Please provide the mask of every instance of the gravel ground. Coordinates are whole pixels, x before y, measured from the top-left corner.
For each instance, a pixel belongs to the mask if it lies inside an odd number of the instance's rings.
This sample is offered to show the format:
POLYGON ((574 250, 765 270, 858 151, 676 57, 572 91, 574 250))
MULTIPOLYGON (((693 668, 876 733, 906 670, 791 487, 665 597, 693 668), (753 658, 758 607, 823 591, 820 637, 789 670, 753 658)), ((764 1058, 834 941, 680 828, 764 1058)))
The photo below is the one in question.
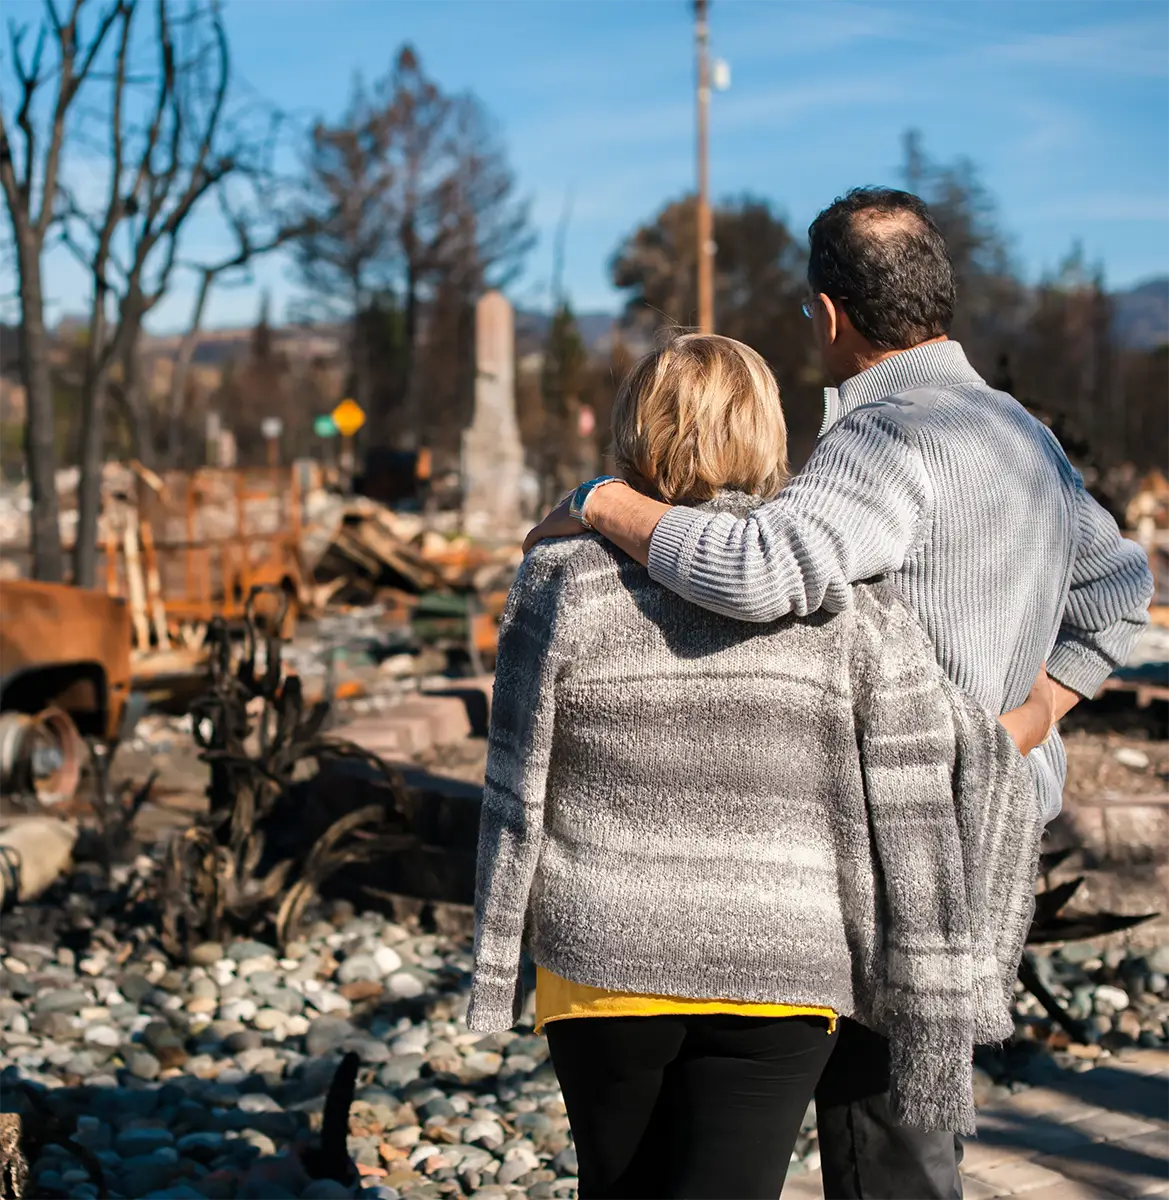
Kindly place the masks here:
MULTIPOLYGON (((320 1130, 325 1094, 342 1054, 352 1049, 361 1059, 357 1096, 350 1115, 348 1148, 367 1194, 385 1199, 451 1196, 551 1198, 575 1196, 575 1162, 564 1109, 544 1039, 532 1036, 530 1019, 516 1032, 483 1038, 461 1024, 470 967, 469 947, 432 935, 412 933, 376 914, 357 915, 339 903, 279 959, 271 946, 248 940, 198 946, 188 968, 169 962, 145 929, 124 937, 106 920, 79 940, 87 918, 87 897, 75 889, 67 902, 71 921, 53 940, 23 940, 21 912, 6 924, 0 980, 0 1080, 6 1109, 30 1107, 19 1080, 38 1092, 50 1117, 47 1137, 32 1165, 32 1196, 98 1197, 94 1174, 63 1140, 69 1136, 93 1153, 113 1197, 325 1197, 355 1194, 357 1190, 307 1176, 297 1149, 320 1130)), ((26 1139, 35 1141, 38 1119, 26 1117, 26 1139)))
MULTIPOLYGON (((1053 952, 1034 955, 1040 980, 1065 1007, 1069 1015, 1080 1023, 1083 1041, 1071 1045, 1068 1033, 1052 1023, 1038 1001, 1018 985, 1015 1001, 1016 1044, 1038 1046, 1053 1053, 1056 1064, 1081 1069, 1134 1046, 1161 1049, 1169 1048, 1169 945, 1140 953, 1115 944, 1104 950, 1090 942, 1068 944, 1053 952)), ((1022 1057, 1034 1057, 1024 1049, 1022 1057)))
MULTIPOLYGON (((105 1185, 111 1198, 248 1197, 261 1200, 359 1195, 401 1200, 451 1196, 493 1200, 570 1198, 576 1195, 576 1163, 564 1107, 543 1039, 532 1035, 530 1012, 515 1032, 483 1038, 463 1025, 471 960, 468 942, 414 930, 339 902, 322 908, 281 958, 270 945, 244 939, 197 947, 188 966, 167 959, 149 922, 107 915, 102 888, 84 864, 38 904, 6 916, 0 935, 0 1109, 23 1112, 33 1174, 27 1196, 97 1198, 105 1185), (356 1099, 350 1113, 348 1151, 360 1174, 356 1185, 310 1178, 305 1150, 320 1133, 326 1092, 343 1054, 352 1049, 361 1059, 356 1099)), ((1042 980, 1084 1026, 1085 1041, 1075 1044, 1021 988, 1016 999, 1016 1037, 1009 1046, 978 1054, 977 1091, 982 1103, 1071 1070, 1089 1070, 1134 1046, 1169 1047, 1169 945, 1139 952, 1079 943, 1035 956, 1042 980)), ((1131 728, 1101 729, 1088 722, 1068 732, 1069 804, 1109 791, 1162 792, 1169 777, 1169 748, 1139 719, 1131 728)), ((150 718, 121 758, 119 772, 139 777, 162 765, 159 835, 184 822, 179 802, 201 800, 206 768, 194 761, 185 719, 150 718)), ((475 740, 421 757, 418 765, 471 783, 482 781, 486 744, 475 740)), ((797 1175, 819 1164, 813 1110, 809 1110, 790 1171, 797 1175)), ((154 872, 156 859, 143 855, 113 880, 121 886, 154 872)))
POLYGON ((1063 736, 1068 760, 1068 777, 1064 795, 1065 807, 1071 809, 1085 802, 1090 803, 1105 794, 1129 796, 1164 794, 1169 786, 1169 744, 1162 731, 1155 728, 1151 722, 1144 728, 1101 731, 1090 727, 1073 728, 1063 736))
MULTIPOLYGON (((516 1031, 481 1038, 462 1025, 471 960, 467 943, 408 930, 376 914, 357 914, 342 902, 332 905, 280 959, 271 946, 248 940, 198 946, 188 967, 167 960, 147 928, 120 929, 111 918, 97 919, 88 876, 81 873, 36 909, 19 910, 6 921, 0 976, 0 1082, 5 1109, 31 1111, 26 1089, 36 1091, 42 1116, 26 1119, 26 1141, 36 1144, 29 1195, 94 1200, 100 1193, 93 1166, 99 1167, 112 1197, 252 1197, 256 1200, 363 1195, 384 1199, 464 1196, 490 1200, 570 1198, 576 1194, 575 1161, 565 1111, 543 1038, 532 1035, 530 1014, 516 1031), (299 1150, 320 1130, 325 1094, 342 1054, 352 1049, 361 1059, 357 1097, 350 1114, 348 1150, 360 1173, 361 1190, 308 1176, 299 1150)), ((1169 945, 1142 956, 1075 944, 1038 959, 1041 977, 1088 1027, 1088 1044, 1074 1046, 1026 993, 1018 995, 1014 1044, 979 1056, 978 1089, 982 1102, 1067 1070, 1087 1070, 1130 1047, 1169 1045, 1169 945)), ((790 1170, 799 1173, 819 1163, 811 1111, 790 1170)), ((140 859, 132 871, 153 871, 151 860, 140 859)))

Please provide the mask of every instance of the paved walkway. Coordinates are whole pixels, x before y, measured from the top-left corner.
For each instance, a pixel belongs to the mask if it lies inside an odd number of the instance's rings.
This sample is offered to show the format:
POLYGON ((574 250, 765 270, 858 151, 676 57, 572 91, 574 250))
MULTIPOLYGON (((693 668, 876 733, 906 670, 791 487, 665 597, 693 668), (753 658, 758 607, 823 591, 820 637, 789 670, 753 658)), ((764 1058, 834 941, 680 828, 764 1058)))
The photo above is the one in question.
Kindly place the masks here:
MULTIPOLYGON (((1054 1084, 1032 1088, 980 1113, 978 1138, 967 1141, 963 1167, 965 1200, 988 1200, 1022 1195, 1027 1200, 1114 1200, 1144 1197, 1169 1197, 1169 1051, 1139 1050, 1083 1073, 1067 1072, 1054 1084)), ((822 1200, 819 1171, 789 1179, 782 1200, 822 1200)))

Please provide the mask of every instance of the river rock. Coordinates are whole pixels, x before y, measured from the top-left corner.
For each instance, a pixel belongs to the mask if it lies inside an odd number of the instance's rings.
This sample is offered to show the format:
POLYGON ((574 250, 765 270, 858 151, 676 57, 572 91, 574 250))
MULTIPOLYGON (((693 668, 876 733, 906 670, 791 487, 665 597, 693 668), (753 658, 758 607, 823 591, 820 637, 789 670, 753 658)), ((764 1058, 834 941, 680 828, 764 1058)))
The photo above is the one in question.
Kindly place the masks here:
POLYGON ((139 1079, 150 1081, 157 1078, 161 1070, 161 1064, 158 1058, 146 1051, 136 1051, 129 1054, 126 1059, 126 1065, 131 1075, 139 1079))
POLYGON ((300 1194, 302 1200, 346 1200, 354 1194, 352 1190, 345 1185, 330 1179, 319 1179, 311 1182, 300 1194))
POLYGON ((187 1060, 188 1056, 181 1040, 168 1023, 162 1021, 157 1021, 149 1023, 142 1033, 143 1043, 158 1060, 163 1068, 181 1067, 187 1060))
POLYGON ((1098 1011, 1106 1015, 1122 1011, 1129 1007, 1130 999, 1126 991, 1121 988, 1109 985, 1100 985, 1095 992, 1095 1001, 1098 1011))
POLYGON ((399 999, 413 999, 422 995, 426 988, 418 977, 407 971, 399 971, 389 976, 387 986, 392 995, 399 999))
POLYGON ((168 1129, 150 1127, 126 1130, 116 1136, 115 1148, 122 1157, 127 1159, 150 1154, 173 1147, 175 1138, 168 1129))
POLYGON ((319 1057, 337 1050, 347 1038, 353 1036, 356 1032, 353 1026, 346 1020, 337 1017, 321 1016, 312 1021, 305 1037, 306 1049, 310 1056, 319 1057))

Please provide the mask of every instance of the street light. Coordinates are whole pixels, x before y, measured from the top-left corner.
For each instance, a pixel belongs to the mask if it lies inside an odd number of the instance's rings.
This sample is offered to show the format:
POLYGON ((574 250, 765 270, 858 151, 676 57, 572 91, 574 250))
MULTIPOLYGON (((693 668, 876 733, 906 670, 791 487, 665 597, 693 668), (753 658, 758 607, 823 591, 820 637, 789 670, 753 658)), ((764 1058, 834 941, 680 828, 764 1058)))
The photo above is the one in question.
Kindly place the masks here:
POLYGON ((709 140, 709 107, 711 87, 723 91, 730 87, 730 67, 724 60, 709 61, 708 0, 694 0, 697 62, 697 210, 696 215, 698 307, 698 328, 701 333, 712 333, 714 328, 713 299, 713 266, 716 247, 713 237, 713 225, 709 194, 708 144, 709 140))
POLYGON ((708 334, 713 332, 713 262, 714 250, 712 220, 709 198, 708 159, 708 128, 710 87, 708 0, 694 0, 697 62, 697 199, 696 222, 697 254, 698 328, 701 333, 708 334))

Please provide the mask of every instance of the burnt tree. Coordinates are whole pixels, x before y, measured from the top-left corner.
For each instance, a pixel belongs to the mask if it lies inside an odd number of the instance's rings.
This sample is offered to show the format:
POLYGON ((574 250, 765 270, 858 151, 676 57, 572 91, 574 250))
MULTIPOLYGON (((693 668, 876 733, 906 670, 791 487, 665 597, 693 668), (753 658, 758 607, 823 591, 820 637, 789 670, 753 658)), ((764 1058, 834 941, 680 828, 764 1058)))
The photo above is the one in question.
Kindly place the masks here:
POLYGON ((231 196, 230 180, 224 180, 217 190, 221 215, 234 240, 234 249, 215 262, 184 264, 199 280, 188 324, 180 343, 168 389, 166 409, 167 429, 166 460, 171 467, 178 466, 182 455, 185 410, 191 369, 208 301, 213 289, 227 282, 247 282, 247 270, 256 260, 308 232, 311 227, 307 222, 282 218, 273 193, 275 189, 270 168, 262 172, 248 171, 244 177, 247 184, 246 204, 231 196))
POLYGON ((448 95, 426 74, 416 53, 408 46, 399 51, 390 72, 368 92, 358 83, 345 116, 338 125, 317 124, 310 138, 300 212, 316 226, 296 247, 300 279, 313 298, 304 305, 306 312, 342 316, 351 323, 354 391, 369 415, 371 440, 412 447, 459 407, 465 371, 450 364, 468 361, 467 314, 484 287, 505 285, 531 245, 526 205, 517 199, 514 176, 488 115, 473 95, 448 95), (375 384, 360 319, 375 298, 401 312, 402 330, 392 388, 375 384), (436 396, 430 387, 437 376, 450 377, 453 389, 436 396))
POLYGON ((10 66, 19 87, 15 120, 19 143, 14 147, 6 115, 0 107, 0 178, 12 231, 17 268, 20 321, 20 370, 27 397, 25 447, 32 502, 31 539, 34 575, 39 579, 59 582, 65 575, 55 478, 54 418, 48 335, 45 327, 42 258, 47 233, 54 222, 66 136, 66 120, 114 25, 124 14, 124 4, 117 3, 98 9, 94 24, 87 32, 81 26, 82 11, 94 9, 83 0, 73 0, 66 17, 52 1, 48 0, 30 54, 25 54, 28 27, 9 23, 10 66), (37 92, 52 91, 46 127, 42 128, 36 112, 37 92), (45 61, 46 47, 51 45, 52 63, 45 61))
MULTIPOLYGON (((822 417, 822 375, 816 360, 810 331, 799 310, 806 291, 806 250, 767 201, 747 196, 717 204, 713 216, 717 252, 714 283, 714 308, 718 317, 717 332, 741 340, 756 349, 769 362, 780 383, 789 435, 789 457, 794 469, 810 454, 822 417)), ((627 293, 625 322, 645 333, 685 329, 695 323, 697 311, 695 198, 688 196, 665 206, 653 219, 631 233, 619 247, 610 265, 613 284, 627 293)))
POLYGON ((302 303, 305 316, 346 320, 350 325, 350 351, 355 400, 370 413, 371 383, 359 316, 390 282, 395 226, 391 199, 392 168, 388 160, 388 140, 386 116, 359 80, 354 85, 348 109, 338 124, 318 121, 310 131, 294 213, 307 229, 295 244, 295 266, 309 298, 302 303))
MULTIPOLYGON (((217 3, 181 5, 175 0, 122 0, 106 105, 90 116, 100 141, 108 148, 104 196, 92 203, 63 186, 62 238, 89 272, 92 292, 86 376, 82 392, 82 469, 74 572, 77 582, 91 586, 95 577, 97 527, 101 504, 101 471, 108 425, 107 406, 115 382, 130 423, 136 455, 148 464, 156 457, 155 421, 138 351, 144 320, 173 284, 185 227, 216 192, 238 177, 261 178, 271 157, 271 117, 249 104, 234 108, 230 102, 231 60, 221 10, 217 3)), ((227 261, 250 257, 255 245, 245 239, 227 261)))

